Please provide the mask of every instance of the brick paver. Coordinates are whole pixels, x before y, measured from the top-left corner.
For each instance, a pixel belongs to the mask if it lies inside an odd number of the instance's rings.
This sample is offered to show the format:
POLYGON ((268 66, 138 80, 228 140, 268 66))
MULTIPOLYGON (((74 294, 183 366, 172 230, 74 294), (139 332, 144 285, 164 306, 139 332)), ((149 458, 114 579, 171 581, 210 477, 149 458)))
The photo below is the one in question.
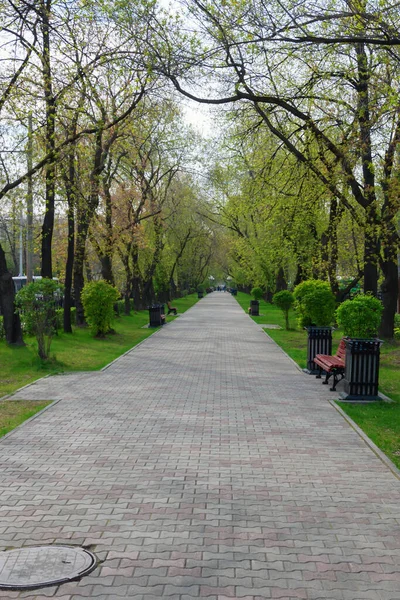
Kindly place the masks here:
POLYGON ((263 599, 400 600, 400 482, 327 401, 330 392, 312 378, 301 373, 228 294, 215 292, 101 373, 75 374, 46 378, 16 394, 17 398, 62 400, 0 443, 0 550, 38 544, 77 544, 91 548, 102 562, 94 572, 80 581, 30 592, 0 592, 0 598, 117 599, 158 599, 259 600, 263 599))

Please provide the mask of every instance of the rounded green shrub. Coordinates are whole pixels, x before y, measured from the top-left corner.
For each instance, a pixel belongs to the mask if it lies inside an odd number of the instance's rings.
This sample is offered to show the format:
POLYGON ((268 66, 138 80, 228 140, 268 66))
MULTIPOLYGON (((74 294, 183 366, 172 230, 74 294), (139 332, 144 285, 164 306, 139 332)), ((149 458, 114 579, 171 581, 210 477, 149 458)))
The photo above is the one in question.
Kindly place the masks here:
POLYGON ((262 299, 264 293, 261 287, 254 287, 251 291, 251 295, 252 295, 254 299, 258 301, 262 299))
POLYGON ((38 344, 38 355, 43 360, 48 360, 49 358, 52 339, 56 330, 56 308, 60 285, 57 281, 45 278, 31 283, 20 289, 16 295, 15 302, 16 307, 20 314, 24 330, 35 336, 38 344))
POLYGON ((104 337, 106 333, 110 330, 114 317, 114 303, 119 299, 119 294, 117 290, 105 281, 94 281, 86 283, 82 291, 81 297, 87 323, 90 327, 92 332, 95 337, 104 337))
POLYGON ((383 310, 383 306, 380 300, 373 296, 368 294, 359 294, 354 299, 344 301, 338 308, 336 312, 336 316, 338 323, 343 329, 345 336, 353 338, 374 338, 377 336, 383 310))
POLYGON ((294 295, 290 291, 286 290, 281 291, 276 293, 273 297, 273 302, 277 307, 281 309, 285 317, 285 322, 286 330, 289 330, 289 312, 292 307, 294 303, 294 295))
POLYGON ((315 326, 322 327, 326 327, 331 325, 334 317, 336 305, 336 301, 328 283, 323 281, 315 280, 308 280, 299 284, 294 290, 295 308, 299 318, 299 323, 300 327, 315 326))

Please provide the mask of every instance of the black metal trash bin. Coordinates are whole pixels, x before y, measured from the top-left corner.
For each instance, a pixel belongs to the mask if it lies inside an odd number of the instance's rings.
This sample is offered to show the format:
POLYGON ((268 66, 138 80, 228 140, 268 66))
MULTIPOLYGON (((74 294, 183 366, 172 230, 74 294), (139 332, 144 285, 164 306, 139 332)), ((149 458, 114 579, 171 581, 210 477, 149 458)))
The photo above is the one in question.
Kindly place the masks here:
POLYGON ((311 326, 305 328, 308 333, 307 356, 307 367, 304 371, 310 374, 319 374, 319 367, 312 361, 317 354, 332 355, 332 327, 317 327, 311 326))
POLYGON ((152 327, 157 327, 162 325, 163 323, 162 316, 161 318, 162 312, 162 305, 158 304, 154 304, 149 307, 149 326, 152 327))
POLYGON ((250 312, 251 316, 259 316, 259 301, 257 300, 251 300, 250 303, 250 312))
POLYGON ((345 364, 344 391, 340 395, 340 399, 346 401, 375 401, 380 400, 378 393, 380 353, 380 348, 383 342, 378 339, 346 339, 346 355, 345 364))

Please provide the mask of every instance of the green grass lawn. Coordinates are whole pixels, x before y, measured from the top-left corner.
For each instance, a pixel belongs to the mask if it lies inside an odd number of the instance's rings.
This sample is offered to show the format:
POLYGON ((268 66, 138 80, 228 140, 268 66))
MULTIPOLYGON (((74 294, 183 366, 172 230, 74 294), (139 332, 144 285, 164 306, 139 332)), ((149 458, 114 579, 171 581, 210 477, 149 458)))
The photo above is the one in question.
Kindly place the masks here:
MULTIPOLYGON (((0 398, 35 380, 48 374, 73 371, 86 371, 100 369, 125 352, 152 334, 156 330, 143 328, 148 322, 148 311, 141 311, 128 316, 121 316, 116 319, 113 326, 116 333, 101 339, 93 338, 87 328, 74 328, 73 334, 60 333, 54 337, 51 348, 52 359, 46 363, 42 363, 37 356, 35 338, 26 338, 26 347, 11 348, 4 343, 0 343, 0 398)), ((197 294, 192 294, 183 298, 174 300, 172 304, 178 309, 178 314, 184 312, 197 302, 197 294)), ((171 321, 175 318, 171 314, 166 321, 171 321)))
MULTIPOLYGON (((341 407, 360 427, 377 446, 400 468, 400 342, 386 342, 382 345, 381 354, 379 388, 382 393, 388 396, 393 400, 393 404, 382 402, 373 403, 366 405, 339 403, 341 407)), ((306 367, 307 349, 307 336, 306 332, 297 328, 296 317, 294 313, 290 313, 290 325, 292 329, 286 332, 283 314, 278 308, 261 300, 259 313, 264 316, 252 317, 257 323, 277 324, 281 326, 281 330, 271 329, 267 330, 268 335, 302 368, 306 367)), ((251 295, 238 292, 237 300, 246 312, 250 303, 251 295)), ((335 351, 343 334, 339 329, 333 332, 333 354, 335 351)), ((331 397, 335 398, 333 392, 331 397)))

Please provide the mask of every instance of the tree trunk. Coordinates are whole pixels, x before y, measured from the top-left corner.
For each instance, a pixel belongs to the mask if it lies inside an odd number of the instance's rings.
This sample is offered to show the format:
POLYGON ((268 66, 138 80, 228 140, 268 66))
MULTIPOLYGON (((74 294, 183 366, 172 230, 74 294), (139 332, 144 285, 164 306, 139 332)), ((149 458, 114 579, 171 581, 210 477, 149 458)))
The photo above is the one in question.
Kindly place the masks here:
POLYGON ((359 126, 360 155, 362 162, 365 206, 365 231, 364 254, 364 292, 369 292, 376 296, 378 289, 378 263, 379 255, 378 216, 376 210, 375 176, 374 171, 371 167, 373 163, 371 133, 372 126, 370 116, 369 88, 371 73, 365 48, 365 44, 361 42, 355 45, 357 60, 357 69, 358 73, 357 88, 358 100, 357 115, 359 126))
POLYGON ((6 261, 5 254, 0 244, 0 311, 3 316, 3 321, 6 340, 8 344, 15 345, 24 345, 22 335, 22 331, 19 314, 15 312, 14 300, 15 298, 15 292, 14 283, 12 278, 12 274, 8 271, 6 261))
POLYGON ((176 286, 174 278, 173 277, 170 279, 169 288, 169 300, 172 300, 177 297, 177 286, 176 286))
POLYGON ((111 285, 115 285, 112 269, 112 260, 110 255, 106 254, 99 257, 101 265, 101 271, 102 277, 105 281, 111 285))
POLYGON ((68 210, 68 232, 67 255, 67 259, 65 273, 64 300, 63 325, 65 333, 72 333, 71 313, 72 301, 72 292, 73 270, 74 258, 75 236, 75 230, 74 209, 71 205, 68 210))
POLYGON ((45 167, 45 213, 42 230, 41 261, 42 259, 41 272, 42 277, 52 278, 52 241, 54 225, 55 199, 55 164, 54 160, 55 144, 55 126, 56 106, 52 88, 52 78, 50 52, 50 24, 51 0, 40 1, 40 11, 43 43, 42 64, 42 69, 44 92, 44 96, 46 111, 46 126, 45 130, 46 146, 46 153, 54 155, 52 159, 45 167))
POLYGON ((131 315, 130 314, 130 300, 131 300, 129 291, 127 289, 124 294, 124 314, 127 316, 131 315))
POLYGON ((133 276, 132 279, 132 286, 131 286, 133 298, 134 305, 134 309, 137 311, 142 310, 144 307, 141 296, 141 280, 139 276, 133 276))
POLYGON ((77 221, 78 219, 74 266, 74 287, 76 310, 76 322, 79 327, 85 325, 84 311, 81 299, 81 294, 85 283, 84 276, 84 269, 86 254, 86 242, 88 235, 90 222, 97 208, 99 201, 99 180, 101 172, 104 167, 104 159, 102 155, 103 139, 103 133, 101 128, 96 134, 93 162, 93 167, 90 176, 90 190, 89 197, 83 207, 78 204, 77 221))
POLYGON ((370 232, 370 226, 368 223, 365 232, 364 255, 364 292, 368 292, 376 296, 378 291, 378 265, 377 267, 379 252, 379 243, 376 235, 372 232, 370 232))
POLYGON ((104 254, 101 259, 102 276, 105 281, 114 286, 115 283, 112 268, 113 233, 112 224, 112 201, 110 187, 108 184, 108 179, 103 179, 103 190, 105 198, 105 243, 104 254))
POLYGON ((330 203, 329 222, 327 235, 328 243, 327 275, 333 295, 337 296, 339 292, 339 284, 337 278, 338 247, 337 231, 340 218, 343 211, 338 205, 337 197, 333 197, 330 203))
POLYGON ((384 274, 384 280, 381 287, 382 293, 382 299, 384 307, 381 324, 379 332, 380 336, 385 338, 392 339, 394 335, 394 319, 397 308, 397 302, 399 289, 398 274, 398 268, 396 263, 392 261, 384 262, 383 268, 384 274))
POLYGON ((280 267, 277 274, 276 279, 276 292, 282 291, 283 290, 287 290, 287 283, 283 267, 280 267))
POLYGON ((75 155, 74 146, 71 147, 68 157, 68 175, 64 175, 65 187, 68 204, 68 212, 67 216, 68 226, 67 257, 65 272, 64 297, 63 328, 65 333, 72 333, 71 313, 72 299, 73 268, 74 262, 75 238, 75 188, 76 184, 75 179, 75 155))
POLYGON ((81 327, 85 325, 84 311, 80 296, 84 286, 84 274, 85 252, 86 241, 88 230, 88 224, 86 220, 86 215, 82 214, 78 209, 77 217, 78 215, 77 233, 74 259, 73 272, 74 289, 76 313, 76 324, 81 327))
POLYGON ((294 283, 294 287, 295 287, 305 279, 305 275, 303 267, 301 263, 298 263, 297 267, 297 271, 296 276, 294 283))
POLYGON ((151 278, 145 282, 144 283, 142 293, 142 299, 141 297, 143 307, 147 307, 154 303, 155 301, 155 295, 153 283, 153 279, 151 278))

